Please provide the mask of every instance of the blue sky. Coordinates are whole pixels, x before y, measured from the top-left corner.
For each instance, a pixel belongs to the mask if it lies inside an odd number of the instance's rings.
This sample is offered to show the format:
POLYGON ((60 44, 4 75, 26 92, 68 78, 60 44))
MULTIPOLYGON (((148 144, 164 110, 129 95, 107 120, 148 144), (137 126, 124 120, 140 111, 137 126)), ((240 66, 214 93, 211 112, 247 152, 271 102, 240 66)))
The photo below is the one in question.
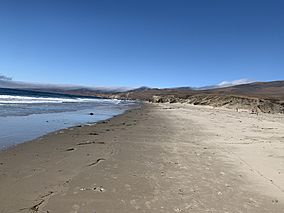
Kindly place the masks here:
POLYGON ((145 85, 155 87, 200 86, 216 84, 223 81, 229 81, 243 78, 260 81, 280 80, 284 78, 284 2, 272 0, 240 0, 236 1, 222 0, 115 0, 17 0, 0 0, 0 74, 12 77, 14 80, 32 82, 74 84, 93 86, 128 86, 133 87, 145 85))

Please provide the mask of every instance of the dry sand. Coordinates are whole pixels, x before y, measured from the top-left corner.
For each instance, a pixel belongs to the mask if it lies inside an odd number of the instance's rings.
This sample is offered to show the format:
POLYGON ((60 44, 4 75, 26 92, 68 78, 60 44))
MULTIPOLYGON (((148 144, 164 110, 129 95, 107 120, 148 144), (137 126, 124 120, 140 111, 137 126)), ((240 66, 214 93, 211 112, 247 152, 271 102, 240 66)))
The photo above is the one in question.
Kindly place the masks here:
POLYGON ((91 213, 174 212, 226 212, 230 213, 245 212, 284 212, 284 115, 253 115, 246 112, 239 112, 223 109, 217 109, 179 104, 148 104, 139 109, 133 110, 109 120, 90 126, 77 127, 55 132, 33 141, 22 144, 8 150, 0 152, 0 213, 31 212, 58 213, 91 213))

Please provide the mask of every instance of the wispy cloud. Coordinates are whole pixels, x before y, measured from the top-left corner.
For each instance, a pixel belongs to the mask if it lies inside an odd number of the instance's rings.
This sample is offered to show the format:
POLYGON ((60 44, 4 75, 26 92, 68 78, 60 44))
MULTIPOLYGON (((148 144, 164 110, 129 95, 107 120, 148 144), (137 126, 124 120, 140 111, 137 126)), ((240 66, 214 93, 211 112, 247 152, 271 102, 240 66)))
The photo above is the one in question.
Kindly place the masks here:
POLYGON ((0 80, 3 81, 11 81, 12 79, 12 78, 7 76, 0 73, 0 80))
POLYGON ((226 87, 238 85, 251 83, 255 82, 255 81, 247 79, 243 78, 245 79, 241 79, 230 81, 223 81, 220 83, 216 85, 219 87, 226 87))

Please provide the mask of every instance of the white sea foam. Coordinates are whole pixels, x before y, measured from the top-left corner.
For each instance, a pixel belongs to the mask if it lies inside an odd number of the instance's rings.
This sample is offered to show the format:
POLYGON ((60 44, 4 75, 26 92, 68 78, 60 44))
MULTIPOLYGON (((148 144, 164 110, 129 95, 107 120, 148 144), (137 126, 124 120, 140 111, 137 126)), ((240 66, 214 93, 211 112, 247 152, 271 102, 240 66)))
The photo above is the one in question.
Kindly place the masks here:
POLYGON ((90 102, 111 102, 116 104, 120 103, 120 100, 99 99, 93 98, 64 98, 44 97, 40 97, 22 96, 4 95, 0 95, 0 104, 26 104, 45 103, 71 103, 90 102))

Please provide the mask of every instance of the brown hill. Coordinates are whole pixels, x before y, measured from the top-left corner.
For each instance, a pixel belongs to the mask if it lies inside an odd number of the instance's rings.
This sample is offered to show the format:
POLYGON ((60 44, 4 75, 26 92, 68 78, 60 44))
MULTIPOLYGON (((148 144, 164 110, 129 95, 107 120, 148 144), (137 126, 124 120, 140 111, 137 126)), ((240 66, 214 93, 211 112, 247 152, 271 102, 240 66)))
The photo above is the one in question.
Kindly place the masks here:
POLYGON ((189 87, 173 88, 167 88, 163 89, 142 87, 140 88, 124 92, 120 92, 116 90, 94 90, 79 88, 81 89, 64 90, 57 88, 49 89, 39 88, 34 90, 64 94, 90 96, 108 98, 139 100, 153 102, 166 102, 173 103, 177 102, 184 103, 188 103, 198 105, 209 105, 211 106, 244 109, 266 112, 277 113, 284 113, 284 81, 273 81, 271 82, 259 82, 234 86, 230 87, 201 90, 197 90, 189 87))
POLYGON ((210 90, 206 90, 206 92, 218 94, 225 94, 240 95, 256 97, 263 98, 273 98, 281 100, 284 100, 284 81, 274 81, 270 82, 257 82, 253 83, 234 86, 225 88, 221 88, 210 90))
POLYGON ((207 105, 219 107, 223 106, 225 107, 232 108, 245 109, 270 113, 284 113, 284 81, 275 81, 271 82, 259 82, 229 87, 203 90, 194 90, 190 88, 157 89, 145 88, 141 88, 125 92, 113 94, 104 94, 103 97, 138 100, 163 103, 164 102, 174 103, 178 102, 183 103, 188 103, 198 105, 207 105))

